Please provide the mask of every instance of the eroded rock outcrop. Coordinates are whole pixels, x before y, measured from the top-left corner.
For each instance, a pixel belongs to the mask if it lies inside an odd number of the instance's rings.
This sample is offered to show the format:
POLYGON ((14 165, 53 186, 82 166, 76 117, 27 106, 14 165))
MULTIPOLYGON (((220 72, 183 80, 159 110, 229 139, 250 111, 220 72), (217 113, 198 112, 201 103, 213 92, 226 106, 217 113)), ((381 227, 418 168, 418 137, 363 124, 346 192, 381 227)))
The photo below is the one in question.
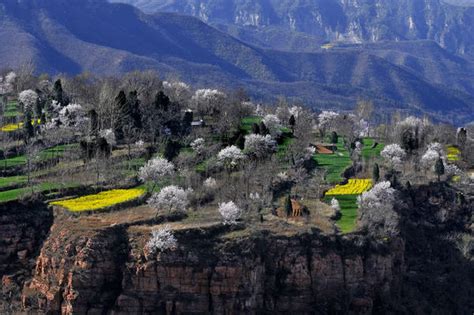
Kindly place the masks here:
POLYGON ((18 308, 21 291, 24 281, 30 278, 35 264, 36 258, 43 241, 46 237, 53 222, 53 213, 41 202, 26 201, 24 202, 14 202, 4 203, 0 205, 0 277, 1 281, 0 304, 0 313, 6 313, 13 309, 18 308))

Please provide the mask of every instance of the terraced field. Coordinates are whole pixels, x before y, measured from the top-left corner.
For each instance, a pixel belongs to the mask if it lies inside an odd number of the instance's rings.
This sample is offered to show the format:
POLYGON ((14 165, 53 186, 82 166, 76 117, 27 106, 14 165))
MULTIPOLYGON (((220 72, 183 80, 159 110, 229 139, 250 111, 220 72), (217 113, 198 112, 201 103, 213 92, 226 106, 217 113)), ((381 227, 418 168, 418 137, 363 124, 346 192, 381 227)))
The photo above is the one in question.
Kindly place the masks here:
POLYGON ((339 183, 343 181, 342 175, 345 170, 353 164, 350 158, 349 153, 344 147, 342 138, 340 138, 337 145, 337 151, 333 154, 316 154, 314 158, 318 164, 319 167, 324 168, 327 172, 326 177, 326 181, 331 184, 335 184, 339 183))

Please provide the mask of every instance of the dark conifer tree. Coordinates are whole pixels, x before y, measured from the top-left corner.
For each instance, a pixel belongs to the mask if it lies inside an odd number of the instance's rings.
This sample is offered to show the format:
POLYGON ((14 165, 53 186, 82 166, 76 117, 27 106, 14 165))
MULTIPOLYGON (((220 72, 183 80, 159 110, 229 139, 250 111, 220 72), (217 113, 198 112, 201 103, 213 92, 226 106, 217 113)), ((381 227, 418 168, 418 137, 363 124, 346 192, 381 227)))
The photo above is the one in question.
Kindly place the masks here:
POLYGON ((65 104, 64 99, 64 93, 63 91, 61 79, 59 79, 55 81, 54 86, 54 97, 53 95, 54 100, 55 100, 63 106, 65 106, 68 104, 65 104))
POLYGON ((258 124, 256 123, 255 122, 252 126, 252 133, 255 134, 260 134, 260 128, 258 124))
POLYGON ((268 135, 270 133, 269 129, 268 129, 263 121, 262 121, 259 126, 261 136, 262 135, 268 135))
POLYGON ((120 91, 115 100, 115 112, 116 118, 114 122, 113 130, 117 141, 121 141, 124 137, 124 133, 123 129, 129 120, 129 113, 127 104, 127 100, 124 90, 120 91))
POLYGON ((34 127, 32 123, 32 119, 33 119, 30 111, 25 112, 25 116, 23 125, 25 136, 26 143, 30 138, 32 138, 34 135, 34 127))
POLYGON ((380 171, 379 166, 376 162, 373 167, 372 177, 373 181, 374 184, 378 182, 380 178, 380 171))
POLYGON ((438 178, 438 181, 440 181, 441 176, 445 174, 445 169, 443 160, 440 158, 437 159, 435 166, 435 172, 438 178))
POLYGON ((293 209, 291 197, 292 196, 288 195, 285 200, 284 210, 285 210, 287 216, 289 217, 293 215, 293 209))
POLYGON ((129 94, 127 101, 128 103, 128 110, 133 123, 133 127, 137 129, 141 129, 142 127, 142 120, 140 108, 140 100, 138 99, 138 95, 137 91, 131 91, 129 94))

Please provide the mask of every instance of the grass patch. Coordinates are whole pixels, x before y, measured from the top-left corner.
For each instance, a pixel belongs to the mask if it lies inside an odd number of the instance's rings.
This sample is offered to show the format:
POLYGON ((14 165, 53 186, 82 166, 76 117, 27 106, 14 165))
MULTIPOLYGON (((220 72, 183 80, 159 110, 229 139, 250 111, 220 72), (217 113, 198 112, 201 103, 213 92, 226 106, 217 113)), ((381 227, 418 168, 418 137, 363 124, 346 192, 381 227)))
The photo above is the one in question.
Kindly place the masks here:
POLYGON ((261 120, 262 122, 262 117, 254 116, 250 116, 242 119, 240 128, 248 134, 251 133, 252 129, 252 126, 255 124, 260 124, 261 120))
POLYGON ((20 116, 21 114, 18 110, 18 103, 15 101, 9 101, 6 106, 5 109, 4 113, 4 117, 8 118, 20 116))
POLYGON ((340 183, 343 179, 342 175, 345 170, 353 164, 350 158, 349 153, 344 147, 342 138, 340 138, 337 145, 337 151, 333 154, 316 154, 314 158, 318 164, 318 166, 324 168, 327 172, 326 177, 326 181, 331 184, 340 183))
POLYGON ((384 144, 379 142, 372 138, 364 138, 363 140, 363 144, 362 155, 364 159, 376 159, 381 156, 380 155, 381 151, 383 150, 385 145, 384 144), (379 144, 374 148, 373 147, 376 142, 379 144))
MULTIPOLYGON (((6 191, 0 192, 0 202, 6 202, 16 200, 24 196, 30 195, 34 193, 43 193, 48 191, 55 190, 65 187, 64 185, 53 183, 43 183, 29 187, 20 188, 6 191)), ((73 186, 75 185, 71 185, 71 187, 73 186)))
MULTIPOLYGON (((40 151, 40 152, 36 157, 31 160, 34 162, 43 162, 57 158, 63 157, 65 152, 73 149, 79 146, 76 144, 69 144, 65 145, 60 145, 40 151)), ((26 165, 27 159, 25 155, 21 155, 16 157, 0 160, 0 167, 5 168, 15 167, 22 166, 26 165)))
POLYGON ((3 188, 11 186, 25 184, 27 181, 27 177, 25 176, 14 176, 10 177, 4 177, 0 178, 0 188, 3 188))
POLYGON ((336 198, 339 202, 341 209, 341 217, 336 223, 342 233, 346 234, 352 232, 356 227, 358 213, 358 209, 357 200, 358 195, 337 195, 335 196, 327 196, 324 198, 325 202, 330 203, 332 198, 336 198))

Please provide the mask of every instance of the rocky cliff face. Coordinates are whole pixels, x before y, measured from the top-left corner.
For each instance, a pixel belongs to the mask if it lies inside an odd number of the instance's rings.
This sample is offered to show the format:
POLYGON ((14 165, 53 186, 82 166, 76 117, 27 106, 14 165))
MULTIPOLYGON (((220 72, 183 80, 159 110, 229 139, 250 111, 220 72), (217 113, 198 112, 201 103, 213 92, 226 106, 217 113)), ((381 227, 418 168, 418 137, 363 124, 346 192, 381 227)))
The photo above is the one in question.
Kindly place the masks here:
MULTIPOLYGON (((472 253, 462 251, 452 233, 469 231, 472 212, 472 198, 448 187, 439 184, 403 191, 404 206, 400 207, 401 233, 399 237, 378 239, 362 234, 342 236, 324 235, 317 231, 302 230, 297 233, 272 233, 264 229, 231 230, 219 224, 200 228, 176 224, 175 234, 179 241, 178 250, 152 255, 144 248, 152 226, 139 215, 147 211, 141 208, 134 212, 111 213, 107 216, 68 218, 57 215, 44 244, 32 234, 23 234, 22 241, 0 242, 0 251, 14 253, 1 260, 3 270, 23 270, 23 291, 10 294, 10 301, 4 294, 0 300, 6 304, 13 300, 23 303, 11 303, 8 311, 57 314, 183 314, 188 313, 209 314, 288 314, 341 313, 362 314, 396 312, 409 313, 456 312, 462 314, 471 312, 474 308, 471 297, 474 291, 472 253), (32 247, 30 258, 37 257, 36 264, 18 262, 16 255, 25 248, 20 242, 32 247), (39 255, 33 254, 41 248, 39 255)), ((13 228, 6 228, 5 219, 0 227, 11 240, 17 239, 16 227, 36 227, 37 221, 10 217, 13 228)), ((18 204, 10 209, 21 209, 18 204)), ((8 288, 3 282, 2 289, 8 288)))
POLYGON ((18 308, 22 287, 25 281, 31 277, 35 262, 43 241, 46 237, 53 222, 53 214, 44 204, 36 202, 30 202, 20 203, 13 202, 0 205, 0 277, 1 281, 0 302, 0 313, 6 313, 13 309, 18 308))
MULTIPOLYGON (((232 0, 230 4, 228 0, 194 0, 176 1, 162 0, 158 1, 136 0, 116 0, 116 2, 125 2, 133 4, 145 10, 152 11, 156 10, 178 12, 195 16, 207 22, 221 24, 231 24, 245 27, 249 26, 261 31, 274 27, 278 27, 286 31, 294 31, 309 34, 322 41, 338 41, 354 43, 383 41, 388 40, 417 40, 424 39, 435 40, 443 47, 454 52, 474 56, 474 8, 461 3, 457 5, 449 4, 440 0, 404 0, 400 1, 382 0, 311 0, 289 1, 274 0, 264 1, 232 0)), ((268 38, 262 34, 260 39, 268 43, 268 38)))
POLYGON ((130 229, 126 230, 119 227, 93 231, 80 235, 74 230, 56 223, 38 258, 34 278, 24 291, 24 307, 38 311, 68 314, 79 313, 150 314, 213 313, 217 314, 230 313, 311 313, 316 309, 326 312, 370 312, 377 308, 385 309, 399 296, 404 263, 404 243, 399 239, 376 247, 359 237, 339 241, 326 237, 308 234, 290 238, 265 235, 228 240, 221 239, 223 230, 189 230, 178 233, 178 238, 183 245, 176 251, 148 257, 143 250, 144 234, 130 229))

